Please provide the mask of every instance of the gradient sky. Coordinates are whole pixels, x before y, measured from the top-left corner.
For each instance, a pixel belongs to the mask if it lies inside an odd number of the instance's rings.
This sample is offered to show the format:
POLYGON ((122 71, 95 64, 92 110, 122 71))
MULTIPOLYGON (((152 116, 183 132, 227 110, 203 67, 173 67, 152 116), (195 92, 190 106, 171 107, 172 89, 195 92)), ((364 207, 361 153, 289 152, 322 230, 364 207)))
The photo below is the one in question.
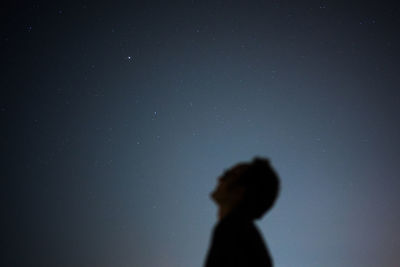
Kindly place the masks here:
POLYGON ((203 265, 216 217, 216 208, 209 197, 219 175, 233 164, 260 156, 268 157, 281 177, 282 192, 273 210, 257 223, 268 245, 276 267, 397 267, 400 261, 400 178, 400 100, 399 49, 400 9, 393 2, 377 1, 373 5, 366 1, 276 1, 183 1, 172 4, 167 1, 109 1, 25 1, 1 7, 0 149, 2 158, 0 171, 1 243, 0 266, 88 266, 187 267, 203 265))

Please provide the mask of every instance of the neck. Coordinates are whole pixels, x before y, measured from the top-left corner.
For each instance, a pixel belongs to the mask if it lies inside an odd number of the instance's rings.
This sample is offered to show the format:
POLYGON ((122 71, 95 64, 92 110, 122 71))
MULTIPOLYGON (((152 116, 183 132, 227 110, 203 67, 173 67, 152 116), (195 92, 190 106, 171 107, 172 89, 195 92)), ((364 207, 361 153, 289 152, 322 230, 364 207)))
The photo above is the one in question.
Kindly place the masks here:
POLYGON ((236 213, 236 216, 240 217, 240 218, 253 220, 250 215, 246 212, 246 210, 243 206, 239 205, 235 205, 231 206, 223 205, 224 206, 219 206, 218 211, 218 219, 221 220, 231 213, 236 213))
POLYGON ((218 219, 220 220, 222 219, 231 212, 232 208, 233 207, 223 206, 221 207, 219 207, 218 212, 218 219))
POLYGON ((246 215, 244 211, 240 205, 220 205, 218 209, 218 219, 220 220, 224 218, 228 215, 234 212, 240 216, 241 217, 245 217, 246 215))

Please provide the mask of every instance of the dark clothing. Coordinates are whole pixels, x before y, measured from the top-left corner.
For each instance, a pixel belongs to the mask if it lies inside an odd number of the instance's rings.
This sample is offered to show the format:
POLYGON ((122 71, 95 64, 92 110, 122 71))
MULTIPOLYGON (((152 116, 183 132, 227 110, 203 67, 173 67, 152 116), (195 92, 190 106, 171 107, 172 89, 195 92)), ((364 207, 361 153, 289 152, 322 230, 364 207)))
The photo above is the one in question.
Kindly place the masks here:
POLYGON ((261 236, 252 219, 247 218, 236 212, 227 215, 218 223, 214 229, 211 245, 208 252, 207 258, 205 263, 205 267, 272 267, 272 262, 270 256, 261 236))

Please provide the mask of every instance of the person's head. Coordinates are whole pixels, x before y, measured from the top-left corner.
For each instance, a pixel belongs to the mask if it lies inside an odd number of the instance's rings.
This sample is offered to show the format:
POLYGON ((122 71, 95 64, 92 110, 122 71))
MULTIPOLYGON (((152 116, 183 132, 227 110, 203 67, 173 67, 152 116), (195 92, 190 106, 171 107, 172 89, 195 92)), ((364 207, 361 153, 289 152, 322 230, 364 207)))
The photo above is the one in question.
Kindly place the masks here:
POLYGON ((219 182, 216 190, 212 193, 212 197, 221 208, 227 207, 230 209, 243 209, 252 219, 259 219, 272 207, 278 195, 280 187, 279 177, 277 175, 270 165, 269 161, 267 159, 256 157, 249 163, 239 163, 228 170, 219 178, 219 182))

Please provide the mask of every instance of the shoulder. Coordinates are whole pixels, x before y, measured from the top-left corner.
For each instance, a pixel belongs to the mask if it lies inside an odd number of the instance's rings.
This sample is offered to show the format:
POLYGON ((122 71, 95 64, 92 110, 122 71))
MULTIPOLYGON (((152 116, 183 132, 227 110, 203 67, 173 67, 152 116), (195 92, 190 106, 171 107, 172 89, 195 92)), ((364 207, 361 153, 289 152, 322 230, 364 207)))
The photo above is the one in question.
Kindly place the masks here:
POLYGON ((214 228, 214 242, 218 243, 222 243, 224 247, 228 248, 231 250, 239 250, 243 252, 250 250, 256 247, 264 247, 264 243, 259 231, 253 222, 249 220, 226 220, 221 222, 214 228))
POLYGON ((223 220, 217 224, 214 230, 212 242, 208 257, 207 266, 271 266, 271 263, 268 251, 265 246, 261 236, 258 230, 252 221, 240 220, 223 220))

